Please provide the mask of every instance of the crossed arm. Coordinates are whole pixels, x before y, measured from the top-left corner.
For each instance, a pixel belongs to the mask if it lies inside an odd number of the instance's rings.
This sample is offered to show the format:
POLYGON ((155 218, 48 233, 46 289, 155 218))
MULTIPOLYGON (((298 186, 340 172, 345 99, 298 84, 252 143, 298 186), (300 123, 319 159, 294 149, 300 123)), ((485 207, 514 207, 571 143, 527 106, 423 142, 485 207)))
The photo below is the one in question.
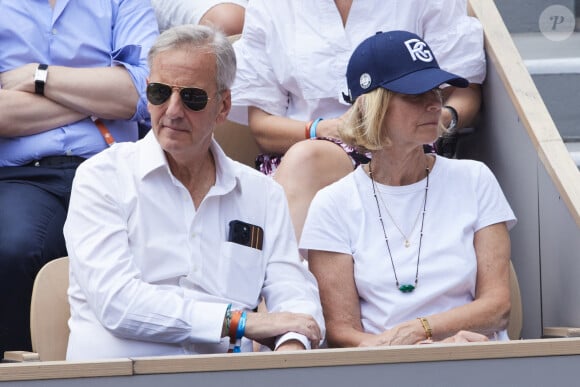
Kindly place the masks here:
POLYGON ((47 83, 44 96, 35 94, 33 77, 38 64, 31 63, 0 74, 0 107, 0 137, 16 137, 36 134, 78 121, 92 115, 107 119, 130 119, 135 113, 139 95, 127 70, 121 66, 94 68, 76 68, 60 66, 49 66, 47 83))

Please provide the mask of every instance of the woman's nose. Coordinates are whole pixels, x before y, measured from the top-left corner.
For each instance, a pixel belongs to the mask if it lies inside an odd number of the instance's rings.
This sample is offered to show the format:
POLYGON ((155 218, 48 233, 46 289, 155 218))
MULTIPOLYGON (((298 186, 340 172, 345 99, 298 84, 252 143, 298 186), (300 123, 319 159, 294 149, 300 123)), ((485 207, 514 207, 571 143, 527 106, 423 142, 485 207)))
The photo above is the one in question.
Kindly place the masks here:
POLYGON ((442 98, 441 93, 437 90, 432 90, 432 91, 425 93, 427 108, 431 111, 441 110, 442 106, 442 98))

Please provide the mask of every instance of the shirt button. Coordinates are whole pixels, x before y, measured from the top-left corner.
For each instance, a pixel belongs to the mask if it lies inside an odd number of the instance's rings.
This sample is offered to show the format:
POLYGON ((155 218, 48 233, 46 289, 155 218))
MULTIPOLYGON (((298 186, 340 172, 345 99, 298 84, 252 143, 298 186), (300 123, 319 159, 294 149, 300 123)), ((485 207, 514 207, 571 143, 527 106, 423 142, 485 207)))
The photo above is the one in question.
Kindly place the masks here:
POLYGON ((57 29, 55 28, 53 28, 51 32, 52 32, 53 35, 56 35, 57 33, 57 29))

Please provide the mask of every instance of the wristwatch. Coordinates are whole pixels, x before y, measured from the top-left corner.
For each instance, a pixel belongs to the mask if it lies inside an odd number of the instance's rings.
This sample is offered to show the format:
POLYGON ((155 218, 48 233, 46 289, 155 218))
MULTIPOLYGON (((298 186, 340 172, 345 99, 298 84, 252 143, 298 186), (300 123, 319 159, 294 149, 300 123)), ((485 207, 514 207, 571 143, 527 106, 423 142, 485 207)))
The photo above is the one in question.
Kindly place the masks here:
POLYGON ((46 64, 39 64, 38 68, 36 70, 34 77, 35 89, 35 93, 40 95, 44 95, 44 88, 47 80, 48 72, 48 65, 46 64))
POLYGON ((447 129, 448 132, 452 132, 456 127, 458 122, 458 114, 455 108, 451 107, 453 106, 446 105, 445 108, 448 109, 451 115, 451 120, 447 129))

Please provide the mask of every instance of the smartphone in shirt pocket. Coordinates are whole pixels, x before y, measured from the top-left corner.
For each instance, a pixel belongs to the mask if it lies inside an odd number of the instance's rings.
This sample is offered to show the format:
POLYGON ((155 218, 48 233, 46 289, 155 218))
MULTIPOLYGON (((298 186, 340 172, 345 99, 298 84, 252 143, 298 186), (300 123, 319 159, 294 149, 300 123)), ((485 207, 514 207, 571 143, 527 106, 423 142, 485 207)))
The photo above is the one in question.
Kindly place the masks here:
POLYGON ((258 250, 262 250, 264 233, 262 227, 254 225, 238 220, 234 220, 229 223, 228 241, 234 243, 253 248, 258 250))

